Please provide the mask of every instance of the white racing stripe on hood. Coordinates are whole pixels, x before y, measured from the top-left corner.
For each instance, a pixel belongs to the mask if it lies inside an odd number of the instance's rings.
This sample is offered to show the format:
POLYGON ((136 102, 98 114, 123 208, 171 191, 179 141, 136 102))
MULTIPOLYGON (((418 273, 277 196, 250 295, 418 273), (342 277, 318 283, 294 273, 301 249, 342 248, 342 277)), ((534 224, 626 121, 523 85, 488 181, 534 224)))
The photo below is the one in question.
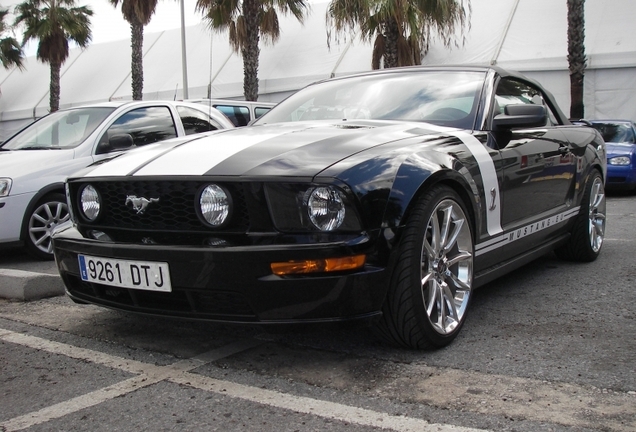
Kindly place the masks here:
POLYGON ((202 175, 231 156, 245 149, 270 139, 282 135, 281 133, 272 134, 252 133, 245 133, 237 137, 236 133, 214 135, 213 137, 200 139, 183 145, 152 161, 132 175, 137 176, 170 175, 202 175))
POLYGON ((99 165, 90 172, 85 175, 85 177, 118 176, 123 176, 127 175, 144 163, 157 157, 168 150, 157 143, 139 148, 124 154, 105 164, 99 165))

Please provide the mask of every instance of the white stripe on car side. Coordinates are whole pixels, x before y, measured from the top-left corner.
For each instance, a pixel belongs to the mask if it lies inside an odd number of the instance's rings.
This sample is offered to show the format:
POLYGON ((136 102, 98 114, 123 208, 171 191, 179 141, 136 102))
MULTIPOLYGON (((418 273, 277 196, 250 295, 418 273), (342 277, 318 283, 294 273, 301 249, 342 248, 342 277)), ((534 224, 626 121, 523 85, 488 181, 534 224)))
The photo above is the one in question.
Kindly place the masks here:
POLYGON ((486 209, 486 223, 489 236, 494 236, 503 232, 501 225, 501 210, 502 210, 498 180, 496 170, 491 156, 485 145, 471 134, 463 131, 446 127, 427 125, 427 129, 447 134, 459 138, 472 154, 478 164, 482 179, 484 194, 482 198, 486 209), (495 193, 491 198, 491 202, 488 201, 490 193, 495 193))
POLYGON ((164 176, 177 175, 190 175, 195 176, 204 174, 233 155, 250 147, 282 134, 245 133, 238 141, 233 134, 220 134, 211 139, 202 139, 177 148, 166 155, 150 162, 132 175, 137 176, 147 176, 160 175, 164 176), (213 145, 214 152, 209 151, 213 145))
POLYGON ((489 235, 493 236, 503 232, 501 225, 501 212, 502 208, 501 204, 499 187, 497 175, 493 160, 484 144, 472 135, 468 133, 460 131, 454 131, 449 133, 457 137, 464 143, 475 158, 480 170, 483 184, 484 200, 484 206, 486 209, 486 216, 487 228, 489 235), (492 192, 494 195, 489 197, 492 192))
POLYGON ((439 128, 431 128, 439 132, 443 132, 460 139, 474 156, 479 167, 482 178, 484 194, 483 198, 486 209, 486 220, 488 233, 492 238, 475 246, 475 255, 478 256, 501 248, 523 238, 575 217, 579 214, 580 206, 568 210, 558 214, 508 232, 504 234, 501 224, 501 199, 497 175, 493 160, 485 146, 479 140, 469 133, 441 127, 439 128), (494 191, 492 202, 488 202, 488 193, 494 191))

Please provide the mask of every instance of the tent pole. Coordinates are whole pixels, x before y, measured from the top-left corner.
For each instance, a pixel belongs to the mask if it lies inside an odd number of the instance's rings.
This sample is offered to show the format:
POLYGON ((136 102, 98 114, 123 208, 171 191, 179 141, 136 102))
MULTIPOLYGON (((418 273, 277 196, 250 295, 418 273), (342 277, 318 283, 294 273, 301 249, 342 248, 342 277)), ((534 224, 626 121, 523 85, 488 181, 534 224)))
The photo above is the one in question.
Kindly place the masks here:
POLYGON ((181 24, 181 33, 182 55, 182 64, 183 86, 183 99, 189 99, 188 88, 187 68, 186 47, 185 20, 184 7, 184 0, 180 0, 181 24))
POLYGON ((517 8, 519 4, 520 0, 516 0, 510 14, 501 38, 498 45, 493 57, 490 62, 490 65, 494 65, 496 64, 509 30, 513 19, 516 13, 517 8))

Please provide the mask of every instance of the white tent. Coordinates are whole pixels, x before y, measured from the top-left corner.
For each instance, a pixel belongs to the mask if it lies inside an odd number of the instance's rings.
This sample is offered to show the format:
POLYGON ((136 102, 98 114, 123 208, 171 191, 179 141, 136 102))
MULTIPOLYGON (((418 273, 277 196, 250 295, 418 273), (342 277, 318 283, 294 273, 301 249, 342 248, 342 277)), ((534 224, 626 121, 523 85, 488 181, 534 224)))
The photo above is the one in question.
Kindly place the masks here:
MULTIPOLYGON (((465 43, 449 50, 438 41, 432 41, 430 50, 422 61, 426 65, 463 64, 494 64, 523 72, 542 83, 555 95, 563 111, 568 113, 570 103, 567 61, 567 17, 566 0, 472 0, 471 26, 465 35, 465 43)), ((325 22, 326 2, 312 3, 312 12, 303 26, 291 17, 281 17, 282 36, 274 46, 262 45, 259 72, 259 101, 278 101, 292 92, 316 80, 370 70, 371 45, 350 37, 328 46, 325 22)), ((636 118, 636 3, 632 0, 587 0, 585 4, 586 16, 586 51, 588 62, 585 78, 585 109, 587 118, 636 118)), ((91 45, 86 50, 74 49, 62 69, 60 107, 66 107, 108 100, 131 100, 130 41, 126 40, 91 45)), ((213 32, 204 23, 186 28, 188 97, 243 98, 243 70, 241 57, 230 50, 226 35, 213 32)), ((49 67, 30 56, 26 62, 26 71, 0 69, 0 142, 23 125, 48 112, 49 67)), ((144 99, 183 99, 182 73, 181 30, 177 29, 144 35, 144 99)))

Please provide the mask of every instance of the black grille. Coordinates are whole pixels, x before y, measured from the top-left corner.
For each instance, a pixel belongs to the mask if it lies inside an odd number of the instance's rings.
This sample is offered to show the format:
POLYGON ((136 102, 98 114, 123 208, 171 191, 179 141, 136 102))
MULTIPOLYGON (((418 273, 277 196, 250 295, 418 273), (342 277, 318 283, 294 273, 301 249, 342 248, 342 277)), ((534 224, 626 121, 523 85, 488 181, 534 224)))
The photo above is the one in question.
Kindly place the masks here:
MULTIPOLYGON (((159 180, 155 181, 127 181, 91 182, 101 196, 103 213, 93 224, 81 219, 79 224, 86 227, 103 228, 111 228, 125 230, 141 230, 147 232, 162 231, 208 232, 212 229, 202 222, 198 214, 198 204, 197 199, 199 190, 210 182, 179 180, 159 180), (127 203, 127 198, 135 196, 153 200, 142 214, 134 210, 131 202, 127 203)), ((245 198, 244 188, 242 184, 227 184, 217 183, 224 186, 230 192, 234 206, 234 210, 229 224, 222 229, 226 231, 239 231, 244 232, 250 229, 250 221, 245 198)), ((75 193, 77 197, 80 185, 74 183, 75 193)))

